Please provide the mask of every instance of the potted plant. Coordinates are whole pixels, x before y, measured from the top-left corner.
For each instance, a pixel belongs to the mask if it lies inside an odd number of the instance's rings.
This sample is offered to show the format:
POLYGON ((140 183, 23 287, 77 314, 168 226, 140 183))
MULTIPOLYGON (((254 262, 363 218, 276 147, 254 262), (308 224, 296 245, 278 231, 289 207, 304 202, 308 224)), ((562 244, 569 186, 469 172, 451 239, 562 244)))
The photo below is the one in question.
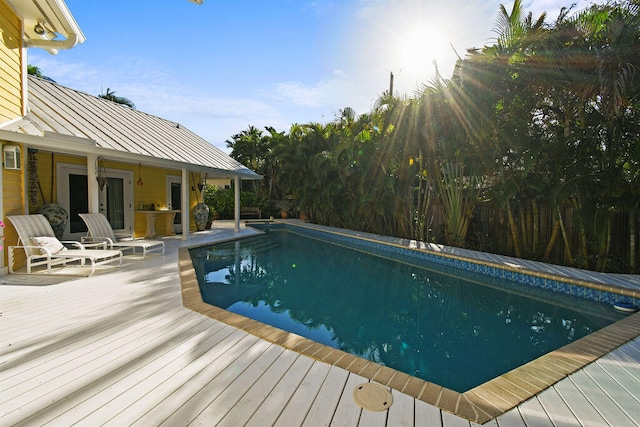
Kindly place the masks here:
MULTIPOLYGON (((197 202, 193 209, 193 215, 196 226, 196 230, 200 231, 204 230, 208 219, 210 210, 208 205, 201 200, 201 197, 203 200, 203 191, 204 185, 201 187, 199 183, 196 187, 196 185, 192 186, 192 190, 196 193, 196 200, 197 202)), ((191 173, 191 179, 192 183, 195 183, 193 173, 191 173)))
POLYGON ((212 223, 216 216, 216 212, 214 208, 210 206, 209 205, 209 210, 208 217, 207 221, 205 225, 205 230, 210 230, 212 226, 212 223))
POLYGON ((285 219, 288 218, 288 214, 291 208, 291 202, 288 200, 276 200, 274 204, 275 208, 280 211, 281 218, 285 219))

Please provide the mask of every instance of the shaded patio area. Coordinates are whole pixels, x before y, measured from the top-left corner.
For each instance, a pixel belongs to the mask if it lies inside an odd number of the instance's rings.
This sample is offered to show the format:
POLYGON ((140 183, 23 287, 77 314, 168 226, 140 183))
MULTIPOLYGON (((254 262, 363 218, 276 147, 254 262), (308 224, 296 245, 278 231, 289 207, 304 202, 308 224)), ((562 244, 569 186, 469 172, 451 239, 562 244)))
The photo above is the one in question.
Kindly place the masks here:
MULTIPOLYGON (((151 255, 144 261, 128 261, 119 269, 104 270, 89 278, 14 276, 0 277, 0 424, 5 425, 162 425, 286 425, 422 425, 467 426, 476 424, 393 389, 394 403, 387 412, 364 411, 353 402, 352 391, 357 385, 369 381, 365 377, 286 348, 182 307, 178 253, 180 248, 233 238, 233 223, 218 221, 212 231, 196 233, 185 243, 179 236, 165 238, 166 255, 151 255)), ((636 338, 486 424, 495 426, 572 425, 636 425, 640 407, 640 338, 636 338)), ((255 233, 251 228, 241 227, 240 236, 255 233)))

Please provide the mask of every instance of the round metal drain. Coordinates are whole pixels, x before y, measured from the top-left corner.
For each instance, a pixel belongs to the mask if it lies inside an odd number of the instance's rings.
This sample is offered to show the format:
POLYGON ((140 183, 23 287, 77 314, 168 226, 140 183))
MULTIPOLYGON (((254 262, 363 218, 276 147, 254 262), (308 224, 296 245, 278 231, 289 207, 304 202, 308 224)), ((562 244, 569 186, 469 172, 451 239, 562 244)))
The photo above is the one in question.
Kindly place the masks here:
POLYGON ((393 402, 393 398, 391 392, 385 387, 379 384, 373 383, 364 383, 357 386, 353 391, 353 398, 356 404, 365 409, 371 411, 383 411, 389 408, 393 402))

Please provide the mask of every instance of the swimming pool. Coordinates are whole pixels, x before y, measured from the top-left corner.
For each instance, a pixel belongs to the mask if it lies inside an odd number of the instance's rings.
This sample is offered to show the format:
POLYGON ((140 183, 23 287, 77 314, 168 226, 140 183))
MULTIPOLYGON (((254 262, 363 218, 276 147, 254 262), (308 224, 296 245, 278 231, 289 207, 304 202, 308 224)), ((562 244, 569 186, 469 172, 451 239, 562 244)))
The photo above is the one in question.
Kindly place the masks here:
POLYGON ((366 252, 344 247, 344 242, 312 233, 302 236, 278 227, 268 227, 266 235, 190 250, 203 297, 206 302, 340 349, 451 389, 462 392, 614 322, 623 316, 612 310, 610 305, 587 301, 570 296, 514 284, 512 279, 496 277, 487 281, 487 275, 452 266, 437 265, 399 251, 388 251, 367 245, 366 252))

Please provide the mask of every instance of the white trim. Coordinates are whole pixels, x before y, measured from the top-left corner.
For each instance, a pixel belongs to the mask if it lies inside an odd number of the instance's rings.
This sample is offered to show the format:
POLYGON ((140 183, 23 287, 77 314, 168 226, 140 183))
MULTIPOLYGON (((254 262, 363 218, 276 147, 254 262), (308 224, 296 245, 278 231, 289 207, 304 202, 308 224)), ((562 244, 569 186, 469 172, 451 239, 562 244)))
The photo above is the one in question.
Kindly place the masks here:
POLYGON ((235 177, 234 180, 234 229, 235 233, 238 233, 240 229, 240 192, 241 180, 239 177, 235 177))
MULTIPOLYGON (((5 248, 7 243, 4 239, 0 241, 0 276, 8 275, 8 270, 5 266, 5 260, 4 262, 5 254, 5 248)), ((0 194, 0 220, 3 220, 5 218, 3 205, 4 193, 0 194)), ((3 187, 3 180, 4 170, 0 170, 0 189, 4 188, 3 187)), ((3 238, 5 235, 5 229, 1 229, 3 238)))
POLYGON ((189 223, 190 219, 189 200, 189 193, 188 172, 186 168, 182 168, 182 182, 181 186, 182 196, 182 204, 181 208, 182 212, 182 240, 187 240, 189 237, 189 223))
MULTIPOLYGON (((28 101, 29 100, 28 93, 28 65, 27 48, 23 47, 21 50, 21 58, 22 62, 21 67, 21 88, 22 104, 21 108, 22 114, 25 117, 29 110, 28 101)), ((24 33, 24 22, 22 19, 20 22, 22 35, 24 33)))
MULTIPOLYGON (((88 180, 88 209, 89 213, 98 213, 99 211, 100 200, 99 193, 99 188, 97 180, 88 180)), ((97 176, 96 164, 97 162, 97 156, 88 153, 86 158, 87 164, 87 176, 97 176)))

